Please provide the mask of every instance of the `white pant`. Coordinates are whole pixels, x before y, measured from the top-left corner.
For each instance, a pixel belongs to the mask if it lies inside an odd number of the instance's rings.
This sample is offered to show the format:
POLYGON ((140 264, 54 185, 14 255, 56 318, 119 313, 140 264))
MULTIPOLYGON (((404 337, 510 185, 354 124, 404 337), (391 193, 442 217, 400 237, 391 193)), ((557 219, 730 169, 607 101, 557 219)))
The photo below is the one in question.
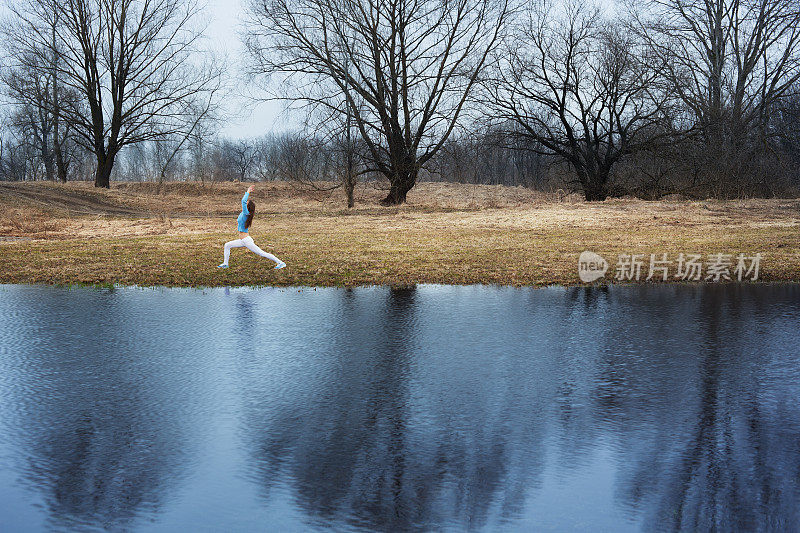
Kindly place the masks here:
POLYGON ((251 237, 249 236, 242 239, 238 239, 224 243, 224 264, 227 265, 229 260, 231 248, 245 247, 258 255, 265 257, 277 263, 281 263, 281 261, 275 256, 269 253, 265 252, 256 245, 251 237))

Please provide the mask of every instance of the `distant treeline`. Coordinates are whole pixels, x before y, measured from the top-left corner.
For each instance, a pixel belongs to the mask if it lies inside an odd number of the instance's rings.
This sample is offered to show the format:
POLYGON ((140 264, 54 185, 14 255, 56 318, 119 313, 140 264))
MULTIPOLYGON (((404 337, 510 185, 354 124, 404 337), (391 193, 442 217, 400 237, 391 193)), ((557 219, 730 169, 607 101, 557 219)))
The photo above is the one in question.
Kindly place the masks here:
POLYGON ((112 180, 289 180, 315 188, 344 187, 352 206, 355 183, 366 180, 386 183, 385 205, 401 204, 419 180, 520 186, 547 191, 579 191, 590 201, 625 194, 654 200, 670 194, 698 197, 782 196, 800 194, 800 6, 796 0, 672 0, 618 1, 610 15, 594 4, 577 0, 417 0, 386 3, 379 0, 280 0, 250 3, 244 32, 249 80, 302 111, 304 129, 247 139, 220 138, 221 103, 227 94, 224 63, 202 48, 202 27, 195 23, 200 7, 177 0, 94 0, 79 3, 54 0, 19 0, 2 23, 2 120, 0 132, 0 180, 90 180, 106 188, 112 180))

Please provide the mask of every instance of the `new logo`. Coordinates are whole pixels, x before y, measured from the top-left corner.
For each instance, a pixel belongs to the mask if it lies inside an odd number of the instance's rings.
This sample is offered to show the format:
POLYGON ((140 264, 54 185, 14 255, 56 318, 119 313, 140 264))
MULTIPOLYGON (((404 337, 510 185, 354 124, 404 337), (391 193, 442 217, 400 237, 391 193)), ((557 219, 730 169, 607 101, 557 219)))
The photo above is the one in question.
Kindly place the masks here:
POLYGON ((578 270, 579 276, 582 282, 589 283, 597 280, 603 277, 607 271, 609 266, 606 260, 595 252, 585 251, 580 254, 578 264, 578 270))

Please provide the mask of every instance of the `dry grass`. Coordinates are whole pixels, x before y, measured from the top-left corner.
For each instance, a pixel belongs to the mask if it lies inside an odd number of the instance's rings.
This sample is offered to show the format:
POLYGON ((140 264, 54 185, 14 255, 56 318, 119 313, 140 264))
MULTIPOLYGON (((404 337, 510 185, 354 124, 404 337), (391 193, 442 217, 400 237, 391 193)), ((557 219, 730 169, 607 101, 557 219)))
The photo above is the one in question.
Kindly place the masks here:
POLYGON ((235 221, 244 184, 165 184, 159 191, 155 184, 115 184, 110 191, 97 190, 87 184, 15 184, 12 189, 0 185, 0 283, 90 283, 185 286, 245 285, 346 285, 434 283, 536 285, 577 283, 577 258, 582 250, 595 250, 614 264, 618 254, 702 253, 763 254, 761 277, 764 281, 800 280, 800 200, 680 201, 647 202, 631 199, 617 199, 590 205, 573 196, 562 198, 517 188, 423 183, 411 193, 408 205, 388 209, 375 206, 381 190, 360 189, 357 209, 346 211, 341 196, 296 191, 286 183, 256 184, 257 215, 251 232, 257 244, 285 260, 290 267, 278 272, 271 270, 272 263, 242 249, 233 250, 230 269, 218 271, 224 241, 236 238, 235 221))

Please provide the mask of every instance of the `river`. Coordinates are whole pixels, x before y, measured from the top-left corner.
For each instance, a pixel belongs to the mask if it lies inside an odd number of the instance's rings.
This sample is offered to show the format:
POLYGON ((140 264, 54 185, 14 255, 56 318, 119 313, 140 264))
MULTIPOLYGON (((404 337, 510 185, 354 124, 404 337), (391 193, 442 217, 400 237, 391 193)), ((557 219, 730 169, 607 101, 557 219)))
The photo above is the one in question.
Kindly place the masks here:
POLYGON ((0 531, 79 530, 180 531, 505 531, 800 530, 800 284, 653 285, 531 289, 467 286, 340 289, 108 289, 0 285, 0 531))

